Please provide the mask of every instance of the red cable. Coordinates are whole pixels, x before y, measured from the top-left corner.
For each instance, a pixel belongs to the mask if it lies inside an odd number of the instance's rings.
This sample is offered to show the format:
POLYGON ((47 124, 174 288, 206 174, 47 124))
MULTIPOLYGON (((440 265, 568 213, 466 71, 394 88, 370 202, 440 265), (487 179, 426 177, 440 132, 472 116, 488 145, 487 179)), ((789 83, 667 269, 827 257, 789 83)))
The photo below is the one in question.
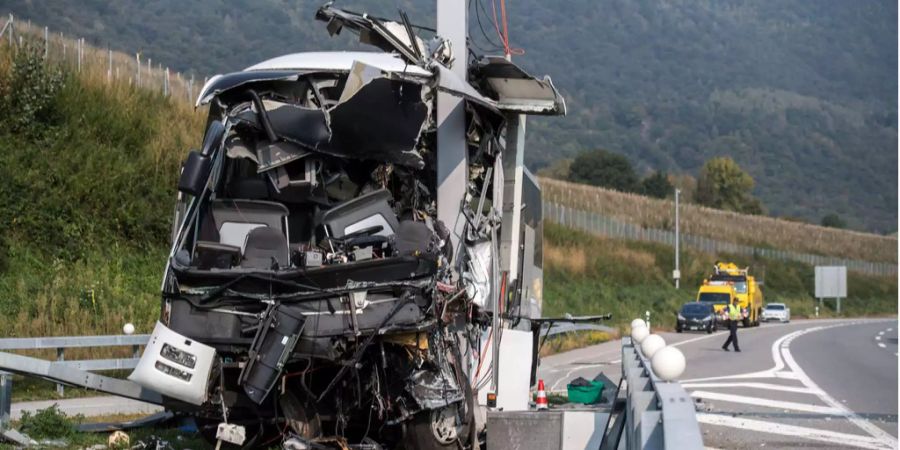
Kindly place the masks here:
POLYGON ((505 0, 500 0, 502 21, 503 23, 504 45, 507 55, 510 55, 509 38, 506 10, 505 5, 505 0))
POLYGON ((494 20, 495 29, 499 37, 504 48, 505 54, 509 54, 508 42, 501 31, 497 16, 496 5, 496 0, 491 0, 492 6, 493 22, 494 20))

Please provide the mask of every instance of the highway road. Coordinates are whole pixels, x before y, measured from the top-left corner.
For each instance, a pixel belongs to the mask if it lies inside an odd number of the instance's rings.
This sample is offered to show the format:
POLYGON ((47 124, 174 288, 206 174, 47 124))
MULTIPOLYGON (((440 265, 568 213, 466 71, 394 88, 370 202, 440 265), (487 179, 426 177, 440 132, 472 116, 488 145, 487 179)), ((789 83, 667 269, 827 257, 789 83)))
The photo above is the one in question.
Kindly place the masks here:
MULTIPOLYGON (((760 328, 738 329, 742 353, 724 352, 721 348, 727 333, 661 333, 668 343, 678 346, 687 358, 687 368, 680 381, 695 400, 705 444, 710 448, 733 449, 756 448, 853 448, 884 449, 897 448, 898 406, 898 323, 896 319, 873 319, 869 320, 831 320, 797 321, 787 324, 763 324, 760 328)), ((564 391, 566 382, 578 376, 591 378, 601 371, 617 382, 621 376, 619 340, 544 358, 537 373, 551 391, 564 391)))

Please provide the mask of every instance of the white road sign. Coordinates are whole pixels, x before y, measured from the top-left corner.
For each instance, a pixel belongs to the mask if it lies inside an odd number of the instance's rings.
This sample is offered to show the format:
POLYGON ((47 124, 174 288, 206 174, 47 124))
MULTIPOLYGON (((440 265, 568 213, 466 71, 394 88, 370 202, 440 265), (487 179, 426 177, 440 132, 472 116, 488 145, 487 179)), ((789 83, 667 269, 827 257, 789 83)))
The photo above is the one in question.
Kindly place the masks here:
POLYGON ((815 266, 815 298, 845 298, 847 295, 847 275, 845 266, 815 266))

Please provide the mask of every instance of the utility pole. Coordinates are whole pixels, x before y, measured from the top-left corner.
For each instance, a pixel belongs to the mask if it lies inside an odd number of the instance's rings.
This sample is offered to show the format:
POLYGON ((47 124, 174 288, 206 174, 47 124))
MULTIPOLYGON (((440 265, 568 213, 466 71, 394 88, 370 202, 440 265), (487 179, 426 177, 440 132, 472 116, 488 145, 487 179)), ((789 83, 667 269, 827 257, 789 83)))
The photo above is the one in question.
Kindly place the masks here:
MULTIPOLYGON (((455 253, 459 255, 460 243, 465 221, 460 218, 461 205, 465 197, 468 179, 467 168, 468 168, 465 129, 465 110, 463 100, 446 92, 438 92, 436 117, 437 123, 437 206, 438 218, 451 232, 450 240, 455 253)), ((459 0, 437 0, 437 34, 449 41, 454 57, 449 69, 463 80, 467 80, 467 3, 459 0)), ((457 256, 453 254, 451 264, 455 266, 457 256)))
POLYGON ((673 272, 673 276, 676 290, 680 288, 680 244, 679 203, 680 189, 675 188, 675 268, 673 272))

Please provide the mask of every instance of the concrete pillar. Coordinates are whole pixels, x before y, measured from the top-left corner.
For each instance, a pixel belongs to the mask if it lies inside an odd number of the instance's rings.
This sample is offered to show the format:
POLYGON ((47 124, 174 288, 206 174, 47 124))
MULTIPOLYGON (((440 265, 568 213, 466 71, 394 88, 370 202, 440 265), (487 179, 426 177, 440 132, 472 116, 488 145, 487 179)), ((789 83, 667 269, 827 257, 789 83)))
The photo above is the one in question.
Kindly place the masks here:
MULTIPOLYGON (((439 91, 437 101, 437 184, 438 188, 437 197, 438 218, 450 229, 454 253, 453 260, 454 264, 458 254, 465 221, 459 210, 465 196, 468 177, 467 153, 465 131, 465 113, 463 101, 459 98, 439 91)), ((466 80, 467 66, 466 36, 467 32, 467 3, 460 0, 437 0, 437 35, 449 41, 455 58, 450 68, 456 74, 466 80)))

